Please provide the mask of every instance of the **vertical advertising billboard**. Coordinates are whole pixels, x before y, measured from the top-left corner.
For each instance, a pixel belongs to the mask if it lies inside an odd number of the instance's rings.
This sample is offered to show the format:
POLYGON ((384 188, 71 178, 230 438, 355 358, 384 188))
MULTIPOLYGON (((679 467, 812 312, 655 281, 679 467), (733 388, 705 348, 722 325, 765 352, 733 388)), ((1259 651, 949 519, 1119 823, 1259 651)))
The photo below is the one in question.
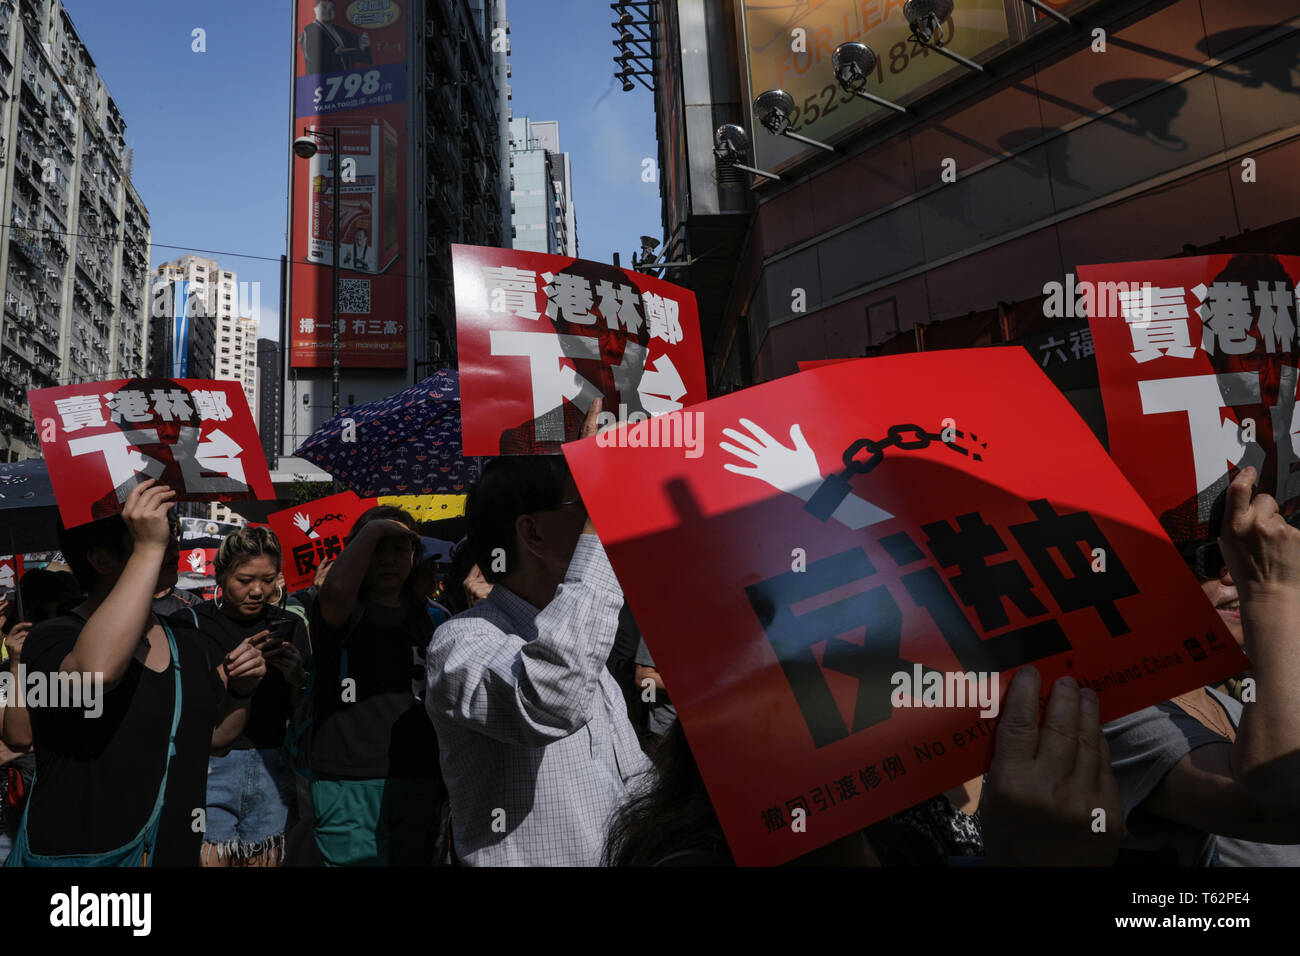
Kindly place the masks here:
POLYGON ((173 314, 171 359, 169 373, 173 378, 182 378, 188 376, 189 326, 188 307, 190 282, 186 281, 174 281, 172 285, 172 304, 173 314))
POLYGON ((292 138, 318 133, 314 157, 292 159, 289 322, 291 365, 297 368, 332 366, 331 268, 338 243, 340 270, 339 311, 341 365, 349 368, 405 368, 407 364, 406 197, 407 0, 296 0, 292 138), (339 179, 339 236, 334 234, 335 176, 339 179), (340 170, 333 169, 332 136, 340 143, 340 170))

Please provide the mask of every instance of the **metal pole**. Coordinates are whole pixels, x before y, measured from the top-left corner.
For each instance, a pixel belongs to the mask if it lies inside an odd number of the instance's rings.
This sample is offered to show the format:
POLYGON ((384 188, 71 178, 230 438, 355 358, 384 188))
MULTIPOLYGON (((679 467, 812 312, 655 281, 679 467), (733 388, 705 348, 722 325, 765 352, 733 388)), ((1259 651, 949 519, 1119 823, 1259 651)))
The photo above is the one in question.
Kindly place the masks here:
POLYGON ((1038 0, 1024 0, 1030 5, 1042 13, 1068 25, 1072 25, 1072 22, 1069 18, 1038 0))
POLYGON ((787 131, 781 134, 793 140, 828 151, 835 152, 835 147, 803 136, 793 132, 787 131))
POLYGON ((852 94, 877 104, 891 109, 901 113, 907 113, 907 108, 895 103, 862 91, 854 90, 852 94))
POLYGON ((971 69, 981 72, 986 72, 982 66, 965 57, 938 46, 928 45, 930 49, 971 69))
POLYGON ((341 190, 341 138, 339 129, 335 128, 332 133, 333 224, 333 253, 331 290, 332 298, 331 308, 332 320, 332 416, 338 416, 340 409, 340 363, 339 300, 341 247, 340 224, 341 190))
POLYGON ((770 173, 756 168, 736 163, 731 164, 733 168, 740 170, 772 180, 779 181, 782 179, 779 175, 770 173))

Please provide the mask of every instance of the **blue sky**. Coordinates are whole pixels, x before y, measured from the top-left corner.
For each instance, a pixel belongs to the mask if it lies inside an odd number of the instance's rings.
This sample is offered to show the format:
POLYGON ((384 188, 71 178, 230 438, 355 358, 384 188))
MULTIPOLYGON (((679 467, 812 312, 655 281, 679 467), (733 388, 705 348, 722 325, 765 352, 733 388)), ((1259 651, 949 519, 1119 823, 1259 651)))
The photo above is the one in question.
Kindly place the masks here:
MULTIPOLYGON (((126 121, 126 141, 134 150, 133 183, 149 209, 155 266, 189 251, 211 255, 245 282, 260 282, 262 336, 277 337, 279 298, 279 256, 284 253, 293 32, 290 0, 225 0, 215 3, 144 0, 64 0, 64 4, 126 121), (192 30, 206 30, 206 53, 193 52, 192 30)), ((644 88, 625 94, 614 80, 613 14, 606 0, 507 0, 511 29, 514 115, 560 122, 561 147, 571 154, 581 256, 610 262, 616 249, 626 261, 641 233, 661 234, 658 184, 642 182, 642 159, 657 156, 652 98, 644 88)))

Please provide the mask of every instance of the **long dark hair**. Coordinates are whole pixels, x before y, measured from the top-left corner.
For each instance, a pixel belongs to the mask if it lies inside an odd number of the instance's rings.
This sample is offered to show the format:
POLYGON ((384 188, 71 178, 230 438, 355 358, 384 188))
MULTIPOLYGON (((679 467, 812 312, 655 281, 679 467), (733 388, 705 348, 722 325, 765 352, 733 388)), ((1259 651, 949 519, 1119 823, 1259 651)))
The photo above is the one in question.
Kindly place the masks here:
POLYGON ((634 796, 617 810, 611 821, 602 858, 603 866, 651 866, 673 853, 685 850, 697 850, 727 853, 725 837, 692 754, 680 721, 676 721, 649 754, 658 772, 654 784, 634 796))

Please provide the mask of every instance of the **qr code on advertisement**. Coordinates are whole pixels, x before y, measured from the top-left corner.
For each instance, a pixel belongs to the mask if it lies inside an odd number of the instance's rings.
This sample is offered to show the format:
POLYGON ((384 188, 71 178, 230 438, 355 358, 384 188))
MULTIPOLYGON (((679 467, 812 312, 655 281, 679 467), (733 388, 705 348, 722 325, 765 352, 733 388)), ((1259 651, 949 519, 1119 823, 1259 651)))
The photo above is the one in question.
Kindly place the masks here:
POLYGON ((371 284, 370 280, 360 279, 340 279, 339 286, 339 314, 369 314, 371 310, 370 288, 371 284))

